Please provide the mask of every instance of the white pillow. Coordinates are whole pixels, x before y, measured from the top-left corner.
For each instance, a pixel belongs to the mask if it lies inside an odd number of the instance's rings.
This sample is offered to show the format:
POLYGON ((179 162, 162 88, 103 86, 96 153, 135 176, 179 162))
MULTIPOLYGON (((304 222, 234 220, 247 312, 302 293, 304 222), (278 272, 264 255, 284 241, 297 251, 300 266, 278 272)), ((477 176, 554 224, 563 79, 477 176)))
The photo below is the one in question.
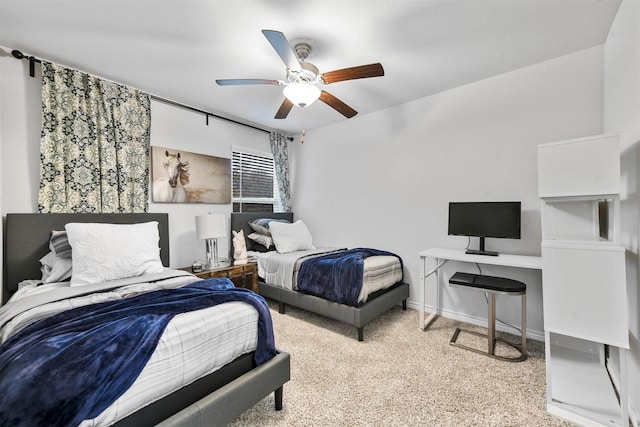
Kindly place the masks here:
POLYGON ((315 249, 312 243, 312 237, 307 227, 300 219, 293 223, 288 223, 270 222, 269 229, 277 252, 281 253, 294 252, 292 251, 315 249))
POLYGON ((146 274, 158 273, 164 270, 160 257, 158 223, 154 221, 146 223, 130 224, 75 223, 69 223, 65 227, 72 250, 72 261, 73 271, 71 279, 71 286, 99 283, 106 281, 139 276, 146 274))

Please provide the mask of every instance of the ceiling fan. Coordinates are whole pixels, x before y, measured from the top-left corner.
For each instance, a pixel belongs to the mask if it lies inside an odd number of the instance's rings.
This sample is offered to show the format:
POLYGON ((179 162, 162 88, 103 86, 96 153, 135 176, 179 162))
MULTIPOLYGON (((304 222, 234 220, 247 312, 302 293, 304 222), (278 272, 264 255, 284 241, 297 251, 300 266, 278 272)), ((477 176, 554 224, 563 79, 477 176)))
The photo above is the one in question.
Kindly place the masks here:
POLYGON ((321 73, 315 65, 305 61, 311 53, 311 46, 305 42, 298 43, 292 48, 282 32, 270 30, 262 30, 262 32, 287 67, 285 80, 255 79, 219 79, 215 81, 220 86, 233 85, 252 85, 256 84, 277 85, 285 85, 283 92, 285 98, 276 114, 274 119, 285 119, 294 105, 304 108, 318 99, 348 118, 355 116, 358 112, 328 92, 318 88, 318 84, 326 85, 337 82, 365 78, 383 76, 385 71, 380 63, 370 64, 321 73))

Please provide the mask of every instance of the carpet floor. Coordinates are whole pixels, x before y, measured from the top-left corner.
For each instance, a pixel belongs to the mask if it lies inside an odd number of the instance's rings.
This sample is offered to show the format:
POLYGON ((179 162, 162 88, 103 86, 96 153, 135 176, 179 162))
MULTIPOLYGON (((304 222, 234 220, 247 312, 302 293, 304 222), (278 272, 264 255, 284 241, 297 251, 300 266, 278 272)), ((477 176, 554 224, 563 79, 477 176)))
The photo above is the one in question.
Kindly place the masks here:
MULTIPOLYGON (((544 343, 528 340, 528 359, 518 363, 504 362, 449 345, 456 326, 481 330, 470 325, 440 317, 425 332, 418 328, 418 311, 412 310, 402 311, 398 305, 364 328, 364 342, 357 342, 356 328, 288 306, 284 315, 278 313, 276 303, 270 302, 277 347, 291 354, 291 380, 284 385, 284 408, 280 411, 274 411, 273 394, 259 402, 230 425, 236 426, 569 426, 564 421, 546 413, 544 343)), ((471 342, 475 339, 463 333, 457 342, 486 349, 486 342, 471 342)), ((518 343, 520 338, 500 333, 501 338, 518 343)), ((509 353, 511 347, 501 345, 498 352, 509 353)))

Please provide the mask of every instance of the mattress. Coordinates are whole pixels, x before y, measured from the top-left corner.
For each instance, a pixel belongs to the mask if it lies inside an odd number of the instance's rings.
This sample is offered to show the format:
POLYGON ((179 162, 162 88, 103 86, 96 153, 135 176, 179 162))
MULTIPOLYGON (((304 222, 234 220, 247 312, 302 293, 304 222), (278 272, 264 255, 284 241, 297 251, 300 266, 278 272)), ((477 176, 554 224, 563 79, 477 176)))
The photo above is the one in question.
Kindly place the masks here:
MULTIPOLYGON (((132 386, 109 407, 94 419, 84 421, 81 426, 100 426, 109 425, 207 374, 214 372, 241 355, 256 350, 258 313, 252 306, 243 302, 231 302, 199 310, 176 315, 166 328, 151 358, 132 386)), ((126 295, 157 289, 177 287, 200 280, 181 271, 178 276, 160 280, 147 281, 143 278, 138 282, 96 294, 89 294, 38 305, 9 320, 2 329, 2 335, 5 339, 33 321, 58 311, 91 303, 121 298, 126 295)), ((36 295, 41 299, 47 293, 33 286, 33 291, 23 290, 12 301, 26 301, 26 297, 36 295)), ((52 288, 60 289, 60 285, 56 284, 52 288)))
MULTIPOLYGON (((250 256, 257 261, 259 277, 269 284, 280 288, 297 291, 297 274, 300 264, 305 260, 315 256, 343 251, 345 249, 331 247, 285 253, 279 253, 275 251, 265 252, 250 252, 250 256)), ((388 288, 402 280, 403 276, 402 266, 399 258, 392 256, 371 256, 364 260, 363 282, 358 300, 359 304, 366 302, 371 294, 377 291, 388 288)))

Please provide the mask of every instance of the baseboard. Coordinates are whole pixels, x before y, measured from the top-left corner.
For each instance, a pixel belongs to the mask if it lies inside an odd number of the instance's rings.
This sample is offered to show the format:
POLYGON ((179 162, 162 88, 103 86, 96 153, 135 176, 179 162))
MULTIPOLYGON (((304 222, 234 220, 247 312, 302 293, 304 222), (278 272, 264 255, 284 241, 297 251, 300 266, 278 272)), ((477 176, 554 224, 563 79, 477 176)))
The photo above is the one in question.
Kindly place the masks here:
MULTIPOLYGON (((440 309, 440 315, 447 318, 475 325, 486 328, 488 325, 487 319, 475 316, 470 316, 467 314, 444 309, 440 309)), ((537 331, 527 328, 527 338, 530 339, 542 342, 545 340, 545 335, 543 331, 537 331)), ((500 322, 496 322, 496 330, 507 333, 518 334, 518 331, 516 331, 510 327, 505 325, 500 322)), ((407 301, 407 307, 412 309, 419 310, 420 308, 419 303, 407 301)))

